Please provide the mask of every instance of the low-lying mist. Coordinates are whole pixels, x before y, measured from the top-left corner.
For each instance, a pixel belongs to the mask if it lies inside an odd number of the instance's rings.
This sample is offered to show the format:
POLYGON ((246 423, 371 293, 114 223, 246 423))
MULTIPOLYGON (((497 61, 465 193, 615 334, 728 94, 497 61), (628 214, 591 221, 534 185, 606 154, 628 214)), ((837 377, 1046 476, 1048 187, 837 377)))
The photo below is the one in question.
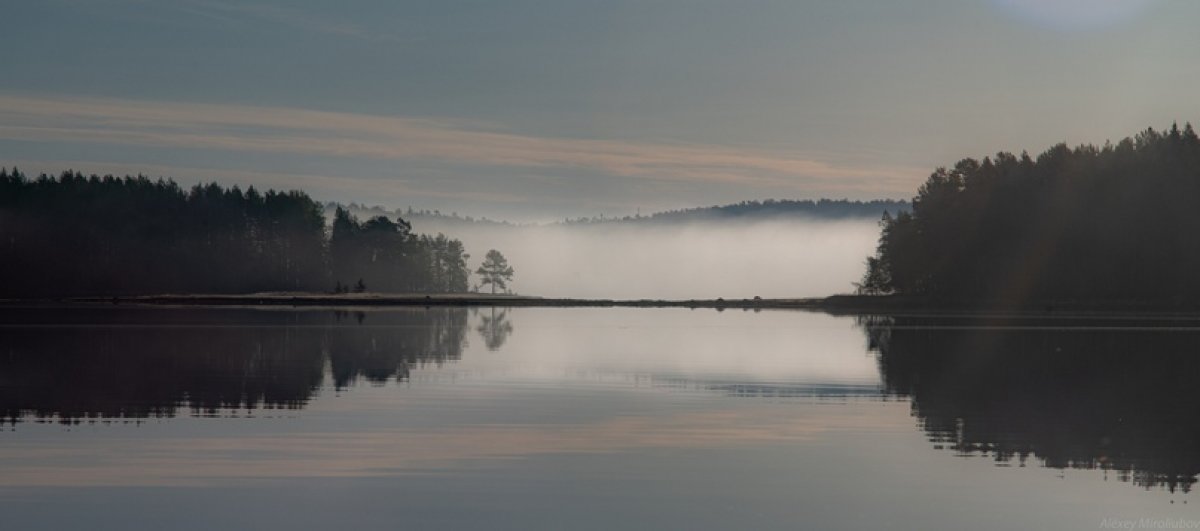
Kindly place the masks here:
POLYGON ((852 291, 852 283, 862 277, 865 257, 873 253, 879 230, 876 220, 859 219, 832 221, 787 220, 711 222, 660 225, 611 223, 522 227, 474 225, 442 225, 430 219, 414 223, 414 232, 430 234, 440 232, 463 241, 471 257, 470 266, 473 271, 490 248, 500 250, 516 270, 510 289, 519 294, 558 297, 640 299, 745 298, 780 298, 822 296, 852 291))

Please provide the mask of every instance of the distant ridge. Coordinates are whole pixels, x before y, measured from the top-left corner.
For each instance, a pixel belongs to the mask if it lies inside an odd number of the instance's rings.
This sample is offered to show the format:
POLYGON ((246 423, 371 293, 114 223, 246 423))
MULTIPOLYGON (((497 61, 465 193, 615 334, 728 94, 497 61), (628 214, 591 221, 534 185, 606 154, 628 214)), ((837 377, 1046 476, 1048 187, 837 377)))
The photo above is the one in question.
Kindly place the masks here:
POLYGON ((846 199, 788 200, 767 199, 762 201, 754 200, 730 204, 665 211, 643 216, 627 216, 616 218, 581 218, 566 220, 564 224, 619 223, 670 223, 717 220, 725 221, 738 219, 747 220, 780 219, 788 218, 827 219, 881 218, 885 211, 891 214, 911 210, 908 201, 886 199, 865 201, 853 201, 846 199))
POLYGON ((518 226, 519 224, 501 220, 495 220, 485 217, 476 217, 468 215, 461 215, 456 212, 444 213, 439 210, 417 209, 410 207, 406 209, 397 208, 393 210, 377 205, 369 206, 353 202, 347 203, 327 202, 323 205, 328 214, 340 207, 357 216, 366 219, 377 216, 398 217, 410 222, 416 220, 430 220, 444 222, 448 224, 480 225, 493 226, 518 226))
MULTIPOLYGON (((885 211, 893 216, 902 211, 911 211, 911 206, 908 201, 885 199, 858 201, 842 199, 796 200, 767 199, 744 201, 737 203, 663 211, 645 215, 629 215, 617 217, 590 217, 568 218, 549 225, 586 225, 615 223, 664 224, 703 221, 799 219, 819 219, 830 220, 853 219, 881 219, 885 211)), ((447 214, 437 210, 407 208, 391 210, 378 206, 368 206, 355 203, 343 204, 328 202, 324 207, 330 212, 340 205, 359 217, 367 218, 378 215, 397 216, 409 221, 437 221, 453 224, 500 226, 524 226, 529 225, 460 214, 456 212, 447 214)))

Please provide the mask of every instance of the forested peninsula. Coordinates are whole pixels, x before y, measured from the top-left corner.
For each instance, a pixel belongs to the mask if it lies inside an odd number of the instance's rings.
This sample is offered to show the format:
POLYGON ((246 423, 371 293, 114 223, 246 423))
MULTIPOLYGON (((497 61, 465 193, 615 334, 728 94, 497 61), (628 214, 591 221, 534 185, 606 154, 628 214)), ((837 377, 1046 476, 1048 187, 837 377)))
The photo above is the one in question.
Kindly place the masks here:
POLYGON ((867 271, 857 291, 866 295, 890 294, 925 304, 952 302, 992 306, 1054 307, 1065 304, 1155 304, 1195 306, 1200 290, 1200 211, 1200 139, 1190 125, 1160 131, 1149 129, 1112 145, 1053 146, 1035 158, 1003 152, 980 160, 965 158, 950 168, 938 168, 919 189, 910 210, 883 216, 877 253, 867 259, 867 271))
POLYGON ((461 242, 441 235, 418 235, 404 219, 376 216, 363 222, 339 207, 328 225, 321 205, 302 192, 227 188, 212 183, 185 189, 171 180, 89 175, 68 171, 56 176, 43 175, 30 179, 18 170, 0 169, 0 274, 0 298, 75 296, 121 296, 170 293, 230 294, 269 291, 339 292, 354 291, 423 292, 465 292, 468 288, 467 254, 461 242))

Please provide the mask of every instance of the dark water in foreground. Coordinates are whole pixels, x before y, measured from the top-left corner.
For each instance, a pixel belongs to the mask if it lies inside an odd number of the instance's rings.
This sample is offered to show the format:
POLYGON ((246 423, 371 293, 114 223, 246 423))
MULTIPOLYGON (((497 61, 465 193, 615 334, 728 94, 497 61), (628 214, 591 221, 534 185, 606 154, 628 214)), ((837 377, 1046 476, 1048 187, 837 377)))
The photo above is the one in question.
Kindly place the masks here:
POLYGON ((1074 319, 849 318, 810 313, 653 309, 406 310, 353 312, 240 309, 5 308, 0 317, 0 529, 1012 529, 1199 528, 1200 500, 1191 492, 1200 470, 1200 320, 1074 319))

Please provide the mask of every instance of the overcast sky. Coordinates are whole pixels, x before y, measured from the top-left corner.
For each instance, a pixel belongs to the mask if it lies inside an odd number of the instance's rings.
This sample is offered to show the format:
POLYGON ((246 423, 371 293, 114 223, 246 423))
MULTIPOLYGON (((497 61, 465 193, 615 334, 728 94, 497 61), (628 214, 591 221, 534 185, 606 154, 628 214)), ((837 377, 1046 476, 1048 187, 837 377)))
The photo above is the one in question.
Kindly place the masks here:
POLYGON ((74 168, 89 173, 130 173, 304 190, 321 199, 424 208, 520 220, 627 213, 764 198, 908 198, 934 167, 1003 150, 1039 152, 1055 142, 1098 143, 1200 117, 1199 1, 1135 0, 726 1, 640 0, 453 1, 41 0, 4 2, 0 66, 0 164, 35 172, 74 168))

